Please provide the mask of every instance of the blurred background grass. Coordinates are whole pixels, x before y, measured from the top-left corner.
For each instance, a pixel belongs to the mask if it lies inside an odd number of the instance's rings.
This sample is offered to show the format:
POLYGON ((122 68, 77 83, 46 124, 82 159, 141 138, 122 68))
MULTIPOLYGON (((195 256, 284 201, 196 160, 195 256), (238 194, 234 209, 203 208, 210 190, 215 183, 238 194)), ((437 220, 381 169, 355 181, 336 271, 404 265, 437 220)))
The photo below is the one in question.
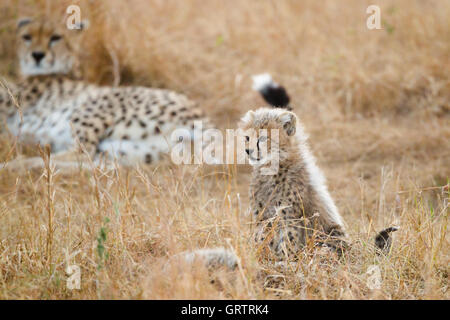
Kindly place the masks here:
POLYGON ((349 1, 344 4, 337 1, 243 1, 145 1, 140 0, 122 1, 11 1, 3 1, 0 11, 1 30, 0 59, 1 73, 16 76, 14 64, 14 36, 15 24, 18 17, 42 14, 61 20, 68 4, 80 4, 83 18, 90 19, 91 27, 83 43, 82 57, 86 80, 110 85, 114 80, 113 60, 117 58, 121 83, 173 88, 203 101, 206 109, 225 116, 224 110, 237 107, 237 102, 245 106, 255 104, 248 89, 248 76, 263 71, 269 71, 290 90, 293 96, 293 103, 304 111, 322 114, 373 114, 390 111, 406 114, 417 111, 449 112, 449 91, 450 47, 449 5, 444 1, 378 1, 382 14, 382 30, 367 30, 365 10, 371 1, 349 1), (236 78, 240 74, 243 78, 244 90, 236 90, 236 78))

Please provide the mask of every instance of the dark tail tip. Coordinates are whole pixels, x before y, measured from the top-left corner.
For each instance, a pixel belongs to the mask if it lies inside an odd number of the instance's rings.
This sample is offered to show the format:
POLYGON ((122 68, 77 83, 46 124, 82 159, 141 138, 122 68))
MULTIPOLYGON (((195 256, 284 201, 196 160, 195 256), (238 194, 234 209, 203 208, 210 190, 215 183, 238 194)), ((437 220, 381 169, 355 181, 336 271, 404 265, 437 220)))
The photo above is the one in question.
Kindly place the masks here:
POLYGON ((289 106, 290 98, 285 88, 273 81, 271 75, 267 73, 252 76, 253 84, 253 90, 260 92, 265 101, 269 104, 274 107, 287 109, 292 110, 289 106))
POLYGON ((379 232, 375 238, 375 244, 378 249, 385 253, 388 253, 391 247, 392 242, 392 238, 391 233, 395 232, 395 231, 399 230, 399 227, 397 227, 393 226, 385 229, 380 232, 379 232))

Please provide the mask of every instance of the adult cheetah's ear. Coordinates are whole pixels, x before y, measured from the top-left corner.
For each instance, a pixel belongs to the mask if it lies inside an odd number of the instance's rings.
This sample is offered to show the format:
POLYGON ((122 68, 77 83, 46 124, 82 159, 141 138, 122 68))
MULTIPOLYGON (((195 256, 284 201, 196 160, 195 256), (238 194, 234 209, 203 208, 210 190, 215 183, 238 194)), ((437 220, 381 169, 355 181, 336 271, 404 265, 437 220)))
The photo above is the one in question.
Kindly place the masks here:
POLYGON ((80 31, 82 31, 88 29, 90 25, 90 21, 88 19, 84 19, 84 20, 77 24, 77 28, 76 29, 80 31))
POLYGON ((20 18, 17 22, 17 29, 19 29, 28 24, 32 22, 32 19, 27 17, 23 17, 25 18, 20 18))
POLYGON ((295 134, 296 130, 296 128, 297 118, 295 114, 291 112, 284 112, 280 117, 281 122, 283 126, 283 128, 286 132, 288 136, 292 136, 295 134))
POLYGON ((86 19, 79 22, 72 22, 67 24, 69 30, 75 30, 73 31, 81 32, 89 28, 90 24, 89 20, 87 19, 86 19))

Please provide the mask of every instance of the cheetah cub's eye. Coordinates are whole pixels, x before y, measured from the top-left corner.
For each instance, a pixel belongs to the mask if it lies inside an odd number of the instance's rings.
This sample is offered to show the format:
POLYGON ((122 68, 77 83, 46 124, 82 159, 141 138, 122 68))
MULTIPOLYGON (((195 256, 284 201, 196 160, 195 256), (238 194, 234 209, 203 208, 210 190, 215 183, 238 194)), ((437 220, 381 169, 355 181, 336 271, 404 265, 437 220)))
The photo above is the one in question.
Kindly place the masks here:
POLYGON ((258 140, 259 142, 263 142, 267 141, 268 137, 266 136, 261 136, 258 140))
POLYGON ((250 137, 249 136, 245 136, 246 141, 249 142, 250 141, 250 137))
POLYGON ((54 43, 59 41, 60 39, 61 41, 62 36, 61 36, 57 34, 53 35, 52 35, 50 39, 50 43, 54 43))
POLYGON ((26 34, 22 36, 22 39, 26 42, 28 42, 32 40, 32 39, 31 35, 27 34, 26 34))

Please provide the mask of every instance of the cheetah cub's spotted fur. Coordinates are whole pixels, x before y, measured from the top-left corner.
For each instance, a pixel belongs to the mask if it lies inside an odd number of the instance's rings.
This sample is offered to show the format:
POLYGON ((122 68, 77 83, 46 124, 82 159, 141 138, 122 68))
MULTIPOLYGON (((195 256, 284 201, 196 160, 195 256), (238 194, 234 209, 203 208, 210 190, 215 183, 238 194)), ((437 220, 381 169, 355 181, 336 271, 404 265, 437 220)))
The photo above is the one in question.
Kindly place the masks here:
POLYGON ((278 108, 272 109, 262 108, 255 111, 249 111, 242 119, 241 128, 246 132, 253 129, 257 136, 253 139, 256 143, 251 143, 247 150, 250 160, 255 157, 259 162, 250 162, 254 167, 250 190, 251 208, 257 224, 256 240, 265 246, 270 254, 274 254, 277 260, 295 256, 300 248, 304 246, 313 235, 318 239, 337 249, 341 249, 346 246, 346 231, 341 217, 326 187, 324 176, 317 166, 306 142, 306 137, 301 124, 294 113, 278 108), (268 175, 262 170, 270 164, 261 159, 264 150, 268 150, 266 157, 272 157, 271 152, 279 152, 279 168, 277 173, 273 175, 268 175), (272 139, 272 129, 279 133, 277 139, 272 139))
MULTIPOLYGON (((249 190, 250 196, 250 208, 256 221, 255 241, 262 247, 263 256, 282 264, 289 260, 294 260, 301 249, 307 244, 324 245, 334 250, 340 255, 349 247, 347 234, 343 221, 333 200, 328 191, 324 177, 307 145, 307 137, 300 122, 295 114, 282 108, 262 108, 255 111, 250 111, 242 118, 240 128, 252 136, 247 136, 248 146, 246 150, 254 170, 249 190), (278 171, 272 175, 267 174, 272 168, 272 162, 276 158, 280 159, 278 171), (278 136, 272 136, 272 129, 276 130, 278 136), (273 152, 277 152, 279 157, 274 157, 273 152)), ((189 261, 194 257, 204 260, 207 266, 224 266, 234 270, 239 262, 239 259, 232 250, 221 249, 196 250, 185 257, 189 261)), ((398 227, 390 227, 379 232, 375 238, 375 247, 381 252, 388 253, 392 242, 391 233, 397 231, 398 227)))
MULTIPOLYGON (((195 120, 202 120, 204 129, 208 127, 208 120, 197 106, 184 95, 167 90, 138 87, 103 87, 76 80, 69 75, 75 61, 73 40, 80 31, 68 30, 62 25, 43 19, 24 19, 18 23, 18 55, 22 72, 25 77, 24 81, 11 89, 13 95, 0 85, 0 121, 7 124, 9 131, 16 136, 20 142, 50 145, 55 163, 73 160, 79 157, 80 147, 94 159, 103 153, 125 165, 132 165, 138 163, 149 163, 159 160, 162 154, 169 152, 172 143, 171 134, 174 129, 182 128, 192 132, 195 120), (20 113, 16 105, 16 101, 20 107, 20 113)), ((41 158, 32 158, 10 163, 9 168, 20 164, 26 167, 42 166, 41 158)))

